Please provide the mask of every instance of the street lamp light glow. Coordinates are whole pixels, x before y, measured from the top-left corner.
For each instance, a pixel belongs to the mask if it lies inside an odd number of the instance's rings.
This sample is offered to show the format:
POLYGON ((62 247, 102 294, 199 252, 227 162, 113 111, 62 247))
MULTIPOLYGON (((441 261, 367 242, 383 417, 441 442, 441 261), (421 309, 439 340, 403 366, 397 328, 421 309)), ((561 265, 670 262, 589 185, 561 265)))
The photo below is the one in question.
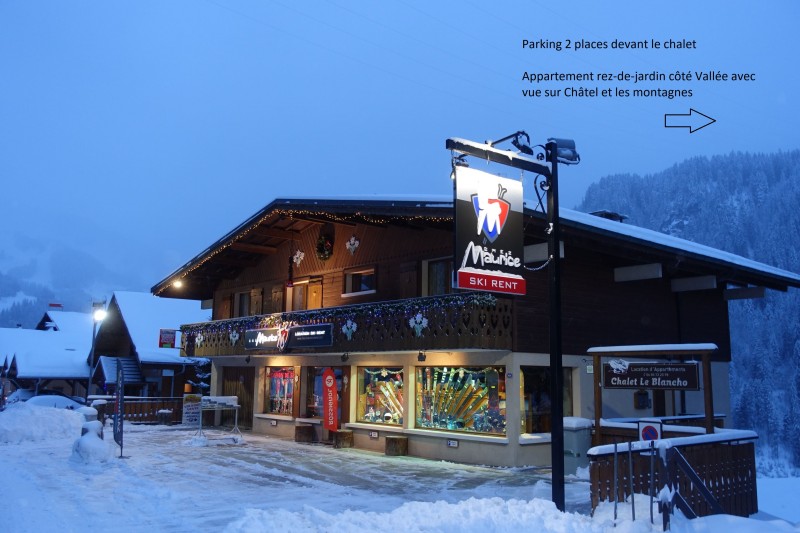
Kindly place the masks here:
POLYGON ((105 309, 99 308, 95 310, 93 314, 93 318, 95 322, 99 322, 103 321, 106 317, 107 316, 107 312, 105 309))

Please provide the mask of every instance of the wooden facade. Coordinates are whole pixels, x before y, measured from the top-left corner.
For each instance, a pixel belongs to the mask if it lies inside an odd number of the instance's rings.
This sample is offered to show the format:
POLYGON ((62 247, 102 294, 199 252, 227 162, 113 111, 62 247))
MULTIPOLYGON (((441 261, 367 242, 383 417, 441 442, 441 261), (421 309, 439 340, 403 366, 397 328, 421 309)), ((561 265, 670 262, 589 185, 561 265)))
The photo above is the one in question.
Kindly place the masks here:
MULTIPOLYGON (((533 396, 521 390, 525 372, 547 366, 550 316, 547 269, 525 271, 527 295, 515 297, 460 291, 451 287, 453 244, 452 201, 404 201, 276 200, 151 289, 156 296, 212 300, 213 321, 183 325, 184 353, 213 359, 212 392, 241 396, 252 414, 240 411, 240 426, 250 415, 254 431, 285 437, 295 436, 300 426, 306 438, 326 439, 330 436, 306 407, 310 375, 324 366, 341 372, 339 427, 354 431, 355 446, 380 450, 387 438, 408 437, 408 453, 424 457, 507 465, 546 464, 549 459, 549 440, 525 434, 533 396), (501 400, 491 408, 504 414, 504 422, 485 435, 470 435, 456 425, 452 433, 427 431, 419 419, 420 381, 426 367, 449 370, 449 385, 455 395, 462 390, 467 378, 453 378, 454 368, 462 373, 488 369, 500 378, 501 400), (372 426, 357 415, 364 390, 355 391, 357 378, 389 368, 402 377, 405 394, 397 406, 409 413, 403 421, 372 426), (246 330, 320 324, 332 325, 331 345, 299 349, 248 349, 243 345, 246 330), (269 413, 265 383, 270 369, 293 369, 295 383, 292 413, 269 413), (456 450, 442 450, 448 434, 464 439, 456 450), (238 379, 243 368, 252 369, 254 378, 238 379), (248 385, 238 393, 232 391, 244 383, 248 385)), ((592 225, 593 217, 563 221, 562 308, 564 366, 571 378, 571 415, 593 418, 590 365, 585 353, 590 346, 638 344, 713 343, 719 347, 712 360, 719 365, 731 360, 728 314, 724 291, 729 286, 759 285, 777 289, 800 285, 800 277, 737 264, 681 248, 679 243, 647 240, 634 232, 619 231, 623 223, 592 225), (657 264, 660 276, 636 281, 615 281, 616 268, 657 264), (675 280, 713 278, 713 287, 676 291, 675 280)), ((678 415, 675 399, 653 392, 653 406, 636 412, 628 395, 617 395, 617 407, 631 416, 678 415)), ((545 220, 540 212, 524 211, 524 245, 539 246, 545 241, 545 220)), ((715 385, 715 407, 727 409, 727 370, 715 385)))

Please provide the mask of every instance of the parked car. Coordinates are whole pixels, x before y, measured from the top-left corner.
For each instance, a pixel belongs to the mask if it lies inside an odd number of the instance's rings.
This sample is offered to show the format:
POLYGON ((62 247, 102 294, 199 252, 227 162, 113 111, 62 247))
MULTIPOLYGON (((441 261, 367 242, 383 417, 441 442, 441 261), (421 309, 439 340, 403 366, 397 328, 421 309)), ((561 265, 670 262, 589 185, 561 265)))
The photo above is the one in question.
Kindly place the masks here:
MULTIPOLYGON (((80 397, 68 396, 58 391, 47 389, 40 389, 38 392, 33 389, 17 389, 7 397, 5 405, 6 407, 18 402, 31 400, 35 397, 54 397, 63 398, 81 406, 85 405, 84 399, 80 397)), ((37 403, 37 405, 42 405, 41 403, 37 403)), ((55 399, 54 403, 58 401, 55 399)))
POLYGON ((76 410, 85 406, 85 404, 81 403, 70 397, 59 393, 55 394, 46 394, 34 396, 26 400, 26 404, 30 405, 47 407, 64 408, 72 410, 76 410))

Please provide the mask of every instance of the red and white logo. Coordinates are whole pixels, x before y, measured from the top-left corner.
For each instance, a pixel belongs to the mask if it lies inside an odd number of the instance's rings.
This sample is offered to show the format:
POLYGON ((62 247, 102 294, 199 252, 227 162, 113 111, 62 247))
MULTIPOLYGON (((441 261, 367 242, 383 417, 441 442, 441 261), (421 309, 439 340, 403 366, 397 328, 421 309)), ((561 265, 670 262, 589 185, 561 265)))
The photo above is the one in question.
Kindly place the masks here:
POLYGON ((510 203, 503 198, 508 190, 498 183, 496 192, 489 188, 483 187, 475 194, 471 195, 472 203, 477 220, 477 234, 483 233, 491 243, 501 234, 511 209, 510 203))

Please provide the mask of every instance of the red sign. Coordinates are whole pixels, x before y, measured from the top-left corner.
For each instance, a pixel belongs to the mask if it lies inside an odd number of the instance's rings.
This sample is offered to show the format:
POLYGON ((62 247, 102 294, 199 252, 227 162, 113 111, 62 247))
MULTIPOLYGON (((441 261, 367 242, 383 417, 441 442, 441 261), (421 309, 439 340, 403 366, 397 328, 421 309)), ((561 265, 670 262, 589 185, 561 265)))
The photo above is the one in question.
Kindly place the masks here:
POLYGON ((458 287, 464 289, 478 290, 511 294, 522 295, 526 295, 526 280, 520 276, 490 274, 472 269, 467 269, 458 271, 458 287))
POLYGON ((176 340, 176 330, 172 329, 160 329, 159 338, 159 347, 164 348, 175 348, 176 340))
POLYGON ((338 402, 336 377, 332 368, 327 368, 323 374, 323 426, 330 431, 338 430, 338 402))

